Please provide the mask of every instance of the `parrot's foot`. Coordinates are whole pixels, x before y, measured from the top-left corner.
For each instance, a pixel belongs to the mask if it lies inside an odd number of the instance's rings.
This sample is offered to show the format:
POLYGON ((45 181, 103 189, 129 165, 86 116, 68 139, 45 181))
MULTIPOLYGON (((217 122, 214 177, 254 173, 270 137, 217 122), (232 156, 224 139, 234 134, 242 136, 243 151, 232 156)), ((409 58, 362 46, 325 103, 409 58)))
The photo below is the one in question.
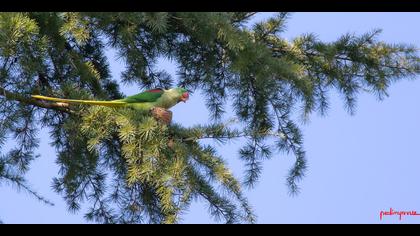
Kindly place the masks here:
POLYGON ((163 108, 155 107, 151 109, 150 112, 153 117, 159 121, 160 121, 168 125, 169 125, 172 119, 172 112, 163 108))

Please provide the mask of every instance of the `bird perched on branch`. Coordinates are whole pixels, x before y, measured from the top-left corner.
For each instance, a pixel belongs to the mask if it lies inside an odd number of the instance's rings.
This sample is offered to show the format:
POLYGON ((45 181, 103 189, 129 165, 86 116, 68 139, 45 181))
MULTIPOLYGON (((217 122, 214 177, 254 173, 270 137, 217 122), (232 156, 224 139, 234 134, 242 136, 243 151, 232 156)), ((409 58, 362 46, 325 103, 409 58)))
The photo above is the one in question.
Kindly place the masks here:
POLYGON ((129 107, 133 108, 137 110, 148 111, 153 108, 159 108, 168 109, 174 106, 181 101, 186 102, 189 98, 189 94, 187 90, 183 88, 174 88, 166 90, 158 88, 146 91, 135 95, 129 96, 123 99, 108 101, 83 100, 67 99, 49 97, 38 95, 32 95, 33 98, 50 101, 61 103, 71 103, 93 105, 105 106, 112 107, 129 107))
POLYGON ((186 102, 189 98, 189 94, 187 90, 183 88, 174 88, 166 90, 158 88, 150 90, 131 96, 129 96, 123 99, 108 101, 82 100, 57 98, 38 95, 32 95, 33 98, 55 102, 58 106, 67 107, 69 103, 83 104, 104 106, 117 108, 120 107, 130 107, 136 110, 146 112, 150 112, 153 117, 167 124, 171 123, 172 117, 172 112, 168 110, 180 102, 186 102))

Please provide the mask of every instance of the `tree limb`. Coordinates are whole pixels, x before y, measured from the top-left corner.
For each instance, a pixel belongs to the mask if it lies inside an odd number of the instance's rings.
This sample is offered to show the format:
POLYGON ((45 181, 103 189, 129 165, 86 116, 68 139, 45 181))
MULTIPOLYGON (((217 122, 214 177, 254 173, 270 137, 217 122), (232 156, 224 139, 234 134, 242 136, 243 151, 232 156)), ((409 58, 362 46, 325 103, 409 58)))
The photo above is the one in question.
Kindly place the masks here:
POLYGON ((17 101, 23 103, 27 105, 31 105, 36 106, 42 108, 51 109, 71 114, 75 114, 75 112, 67 108, 61 103, 54 103, 46 102, 32 98, 19 94, 10 92, 4 89, 5 88, 0 88, 0 96, 4 96, 7 100, 12 100, 17 101))

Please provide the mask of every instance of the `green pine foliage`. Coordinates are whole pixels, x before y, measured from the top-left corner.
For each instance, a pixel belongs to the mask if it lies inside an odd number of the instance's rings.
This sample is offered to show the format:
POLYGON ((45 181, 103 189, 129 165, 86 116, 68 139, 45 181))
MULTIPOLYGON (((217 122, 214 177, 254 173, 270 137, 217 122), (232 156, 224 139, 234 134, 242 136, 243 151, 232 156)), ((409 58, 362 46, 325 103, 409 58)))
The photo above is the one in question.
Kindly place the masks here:
POLYGON ((255 12, 223 13, 43 13, 0 13, 0 147, 13 138, 17 147, 2 152, 0 158, 0 184, 9 183, 28 191, 43 202, 50 203, 30 188, 23 176, 37 157, 38 142, 37 132, 41 127, 50 129, 51 144, 56 150, 60 172, 53 182, 53 189, 64 197, 70 211, 79 211, 83 203, 90 207, 85 214, 87 220, 103 223, 182 223, 182 217, 194 199, 201 199, 208 203, 210 215, 225 223, 256 222, 256 217, 243 191, 244 187, 254 187, 261 173, 263 161, 283 153, 292 153, 296 159, 286 180, 291 194, 299 192, 298 183, 305 174, 307 160, 302 135, 295 116, 300 115, 305 121, 313 111, 325 115, 329 107, 328 92, 334 90, 341 94, 348 112, 354 114, 357 95, 362 92, 369 92, 381 99, 387 97, 387 89, 393 82, 406 78, 412 78, 420 72, 416 47, 403 44, 387 44, 378 39, 380 29, 361 35, 347 34, 332 42, 324 43, 311 34, 303 35, 291 41, 281 38, 290 14, 280 13, 265 21, 247 27, 255 12), (203 93, 212 123, 186 127, 175 123, 167 125, 146 114, 129 109, 77 106, 65 107, 32 99, 29 95, 34 94, 81 99, 118 99, 124 97, 118 86, 120 82, 138 86, 139 90, 148 88, 182 86, 194 93, 203 93), (238 157, 244 161, 246 170, 243 177, 234 176, 223 159, 212 145, 204 144, 203 139, 214 140, 222 144, 232 139, 244 139, 246 144, 238 151, 238 157), (126 66, 120 78, 111 78, 108 59, 104 53, 110 48, 115 49, 126 66), (161 56, 178 63, 178 76, 174 78, 156 64, 161 56), (224 122, 226 109, 232 109, 236 116, 234 121, 224 122))

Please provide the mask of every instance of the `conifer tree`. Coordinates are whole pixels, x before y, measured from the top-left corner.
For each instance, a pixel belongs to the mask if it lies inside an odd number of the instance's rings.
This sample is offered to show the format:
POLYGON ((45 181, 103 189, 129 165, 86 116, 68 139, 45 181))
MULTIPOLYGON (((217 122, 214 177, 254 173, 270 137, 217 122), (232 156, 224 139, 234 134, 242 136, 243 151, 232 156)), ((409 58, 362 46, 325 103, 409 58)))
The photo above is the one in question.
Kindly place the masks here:
POLYGON ((289 14, 281 13, 249 27, 247 23, 256 12, 202 13, 167 13, 161 12, 133 13, 0 13, 0 143, 2 147, 10 136, 16 141, 16 147, 0 155, 0 183, 8 182, 27 191, 42 201, 50 203, 29 187, 24 175, 35 158, 39 142, 37 130, 48 127, 53 145, 57 152, 56 162, 60 167, 60 172, 53 182, 53 189, 64 197, 70 211, 78 211, 82 203, 89 204, 89 211, 84 213, 87 220, 102 223, 177 223, 193 199, 200 198, 208 203, 211 216, 226 223, 255 222, 256 218, 242 188, 254 186, 261 172, 262 162, 282 152, 292 153, 296 159, 286 180, 291 194, 298 193, 298 181, 304 176, 306 168, 306 154, 303 147, 303 137, 296 120, 296 113, 306 119, 313 112, 326 114, 328 107, 328 90, 339 91, 350 114, 354 113, 357 93, 369 92, 381 99, 386 98, 388 87, 397 80, 413 77, 419 73, 419 58, 415 47, 404 44, 387 44, 378 39, 379 29, 362 35, 346 34, 332 42, 324 43, 312 34, 302 35, 289 42, 281 36, 289 14), (30 94, 79 99, 110 100, 123 98, 119 83, 135 84, 140 89, 183 87, 194 93, 203 93, 212 123, 193 126, 183 126, 174 122, 166 123, 151 115, 138 113, 133 109, 61 104, 32 99, 30 94), (246 144, 237 152, 247 168, 244 177, 234 176, 214 147, 203 143, 202 139, 212 139, 222 143, 237 138, 247 139, 246 144), (105 52, 110 48, 116 50, 126 66, 120 78, 112 78, 105 52), (175 61, 178 65, 178 77, 173 77, 159 67, 156 60, 161 57, 175 61), (223 116, 227 109, 233 109, 235 126, 223 116))

